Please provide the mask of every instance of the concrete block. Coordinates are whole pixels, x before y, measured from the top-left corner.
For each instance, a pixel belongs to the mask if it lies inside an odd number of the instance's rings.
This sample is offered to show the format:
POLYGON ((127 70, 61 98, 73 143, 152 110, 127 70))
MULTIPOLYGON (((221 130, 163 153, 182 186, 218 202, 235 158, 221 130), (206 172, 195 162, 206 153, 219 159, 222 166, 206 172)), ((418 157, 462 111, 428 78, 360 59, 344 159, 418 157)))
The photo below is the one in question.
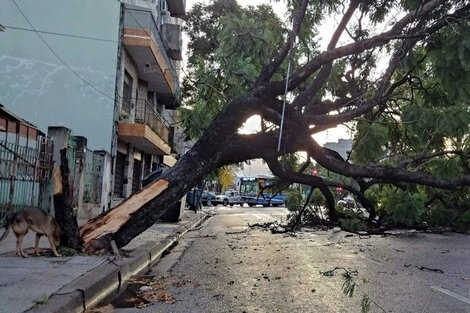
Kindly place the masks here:
POLYGON ((120 288, 121 283, 120 272, 120 267, 112 263, 107 263, 96 268, 91 272, 71 283, 69 288, 72 288, 80 290, 84 290, 85 307, 88 308, 95 306, 107 298, 110 298, 115 296, 120 288))
POLYGON ((146 272, 150 269, 150 256, 148 251, 143 249, 139 249, 134 252, 132 257, 125 259, 125 265, 121 266, 121 272, 123 279, 129 279, 131 276, 144 274, 146 272))

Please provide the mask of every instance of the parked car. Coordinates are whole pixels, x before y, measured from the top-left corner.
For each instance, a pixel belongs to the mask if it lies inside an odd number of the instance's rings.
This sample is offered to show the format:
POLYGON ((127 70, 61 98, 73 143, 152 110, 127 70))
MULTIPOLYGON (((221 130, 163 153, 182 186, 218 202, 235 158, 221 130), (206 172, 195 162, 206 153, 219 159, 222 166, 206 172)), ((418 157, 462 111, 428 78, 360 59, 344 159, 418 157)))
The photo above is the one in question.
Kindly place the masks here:
POLYGON ((216 195, 213 193, 207 191, 203 191, 202 193, 201 200, 202 205, 207 206, 211 206, 215 204, 216 195))
POLYGON ((337 202, 338 205, 341 205, 346 208, 356 208, 356 201, 351 197, 345 197, 337 202))
POLYGON ((238 204, 243 205, 244 202, 242 200, 239 192, 235 190, 226 190, 224 194, 218 195, 216 197, 214 202, 217 206, 217 204, 221 204, 225 206, 229 205, 231 206, 235 204, 238 204))

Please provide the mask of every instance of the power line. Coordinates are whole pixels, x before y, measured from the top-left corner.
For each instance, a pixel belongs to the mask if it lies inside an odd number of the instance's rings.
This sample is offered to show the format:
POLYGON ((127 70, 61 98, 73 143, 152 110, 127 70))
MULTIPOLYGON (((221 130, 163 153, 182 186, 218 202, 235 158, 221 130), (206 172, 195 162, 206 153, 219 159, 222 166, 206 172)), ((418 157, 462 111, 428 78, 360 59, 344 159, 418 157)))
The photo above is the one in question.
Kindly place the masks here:
POLYGON ((107 39, 92 37, 76 35, 72 34, 62 33, 47 31, 36 30, 32 29, 13 26, 5 25, 2 26, 6 29, 10 29, 23 31, 34 32, 38 32, 38 33, 54 35, 68 37, 82 39, 98 41, 105 42, 117 43, 119 41, 115 40, 107 39))

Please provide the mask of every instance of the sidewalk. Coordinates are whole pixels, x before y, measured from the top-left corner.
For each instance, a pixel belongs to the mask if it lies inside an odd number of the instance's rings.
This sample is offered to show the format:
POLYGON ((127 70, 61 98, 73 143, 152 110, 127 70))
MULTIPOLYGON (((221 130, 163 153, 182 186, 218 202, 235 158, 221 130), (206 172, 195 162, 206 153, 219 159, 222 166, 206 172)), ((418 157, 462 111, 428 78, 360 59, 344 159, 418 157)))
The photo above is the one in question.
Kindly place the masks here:
MULTIPOLYGON (((42 253, 40 257, 33 256, 35 232, 29 231, 23 242, 23 248, 26 253, 30 254, 30 258, 22 258, 15 255, 16 245, 16 239, 12 231, 4 241, 0 242, 0 313, 13 313, 34 310, 48 312, 68 312, 79 311, 85 307, 89 307, 123 288, 127 279, 134 274, 144 272, 153 264, 157 262, 161 254, 191 228, 196 226, 204 219, 205 213, 185 211, 179 223, 157 223, 134 239, 122 249, 129 253, 129 257, 117 259, 113 256, 97 256, 79 255, 59 258, 49 257, 49 245, 46 238, 42 236, 39 247, 42 253)), ((0 227, 0 235, 5 230, 0 227)))

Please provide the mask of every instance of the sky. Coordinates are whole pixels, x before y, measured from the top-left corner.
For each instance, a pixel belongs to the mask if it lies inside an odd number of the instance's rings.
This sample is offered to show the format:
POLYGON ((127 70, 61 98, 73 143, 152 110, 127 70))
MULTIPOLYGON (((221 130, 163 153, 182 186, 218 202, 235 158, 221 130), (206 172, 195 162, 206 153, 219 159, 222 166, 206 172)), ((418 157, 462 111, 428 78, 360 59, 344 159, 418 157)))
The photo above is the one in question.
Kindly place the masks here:
MULTIPOLYGON (((322 145, 327 142, 335 142, 339 139, 344 138, 351 138, 351 132, 344 126, 340 125, 340 126, 328 130, 314 135, 314 139, 320 144, 322 145)), ((285 20, 286 8, 286 2, 282 0, 275 2, 271 0, 238 0, 238 3, 243 6, 266 4, 271 5, 274 11, 281 19, 285 20)), ((319 46, 322 48, 326 47, 328 41, 332 34, 335 27, 339 22, 334 19, 332 19, 324 22, 320 28, 320 32, 321 36, 319 46)), ((260 116, 253 116, 247 120, 241 128, 240 133, 250 134, 260 131, 260 116)), ((200 2, 209 3, 209 0, 187 0, 186 4, 187 8, 188 12, 193 5, 200 2)), ((188 38, 183 35, 183 45, 186 46, 188 38)), ((186 62, 186 56, 183 62, 186 62)), ((339 43, 341 45, 341 39, 339 43)))

